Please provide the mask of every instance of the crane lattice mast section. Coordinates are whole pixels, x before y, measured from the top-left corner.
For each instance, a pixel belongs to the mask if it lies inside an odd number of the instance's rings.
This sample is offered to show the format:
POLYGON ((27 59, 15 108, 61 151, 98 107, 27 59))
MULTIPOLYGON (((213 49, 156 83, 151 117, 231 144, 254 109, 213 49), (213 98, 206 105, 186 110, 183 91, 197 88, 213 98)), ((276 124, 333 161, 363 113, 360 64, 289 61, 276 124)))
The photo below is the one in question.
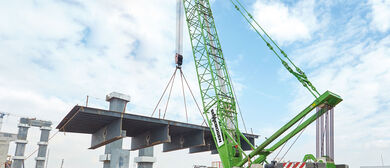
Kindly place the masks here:
POLYGON ((210 5, 209 0, 184 0, 183 3, 184 6, 187 24, 190 36, 193 53, 203 105, 203 110, 214 137, 218 151, 221 157, 226 159, 221 159, 225 167, 232 167, 232 163, 238 162, 241 158, 241 151, 238 149, 240 145, 240 132, 238 129, 237 115, 235 99, 225 61, 222 51, 210 5))

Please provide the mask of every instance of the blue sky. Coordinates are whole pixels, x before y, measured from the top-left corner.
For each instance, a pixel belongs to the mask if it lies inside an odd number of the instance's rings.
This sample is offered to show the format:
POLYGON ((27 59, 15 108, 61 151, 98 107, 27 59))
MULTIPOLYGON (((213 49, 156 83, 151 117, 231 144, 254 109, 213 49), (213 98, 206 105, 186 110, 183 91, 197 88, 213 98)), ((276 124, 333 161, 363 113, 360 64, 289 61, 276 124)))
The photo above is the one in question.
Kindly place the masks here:
MULTIPOLYGON (((175 46, 175 1, 160 0, 140 1, 83 1, 71 0, 55 1, 45 0, 27 1, 16 0, 14 1, 0 1, 0 91, 0 110, 14 114, 5 119, 3 130, 16 132, 17 116, 28 116, 53 121, 55 126, 75 104, 84 104, 86 95, 91 96, 90 105, 103 108, 108 108, 103 96, 114 90, 131 95, 132 100, 128 107, 128 112, 146 115, 150 115, 174 69, 173 60, 175 46)), ((382 153, 385 164, 390 164, 390 112, 390 0, 351 1, 289 0, 250 0, 243 2, 259 22, 282 47, 298 66, 302 68, 320 92, 330 90, 341 95, 345 100, 336 108, 335 155, 337 163, 346 163, 354 167, 380 164, 380 157, 382 153)), ((228 1, 216 0, 212 4, 215 20, 223 50, 234 84, 247 127, 261 135, 258 142, 262 141, 311 102, 313 98, 285 69, 228 1)), ((49 167, 60 165, 61 159, 65 157, 65 166, 74 168, 91 167, 99 167, 98 156, 103 153, 103 149, 89 150, 90 135, 58 134, 51 142, 49 167)), ((189 167, 195 164, 207 164, 219 158, 215 155, 210 157, 209 153, 190 155, 185 151, 161 153, 161 147, 157 147, 158 167, 167 167, 174 158, 183 157, 177 164, 183 167, 189 167)), ((314 153, 315 132, 311 125, 305 132, 298 142, 286 156, 286 160, 301 160, 305 153, 314 153)), ((183 69, 194 91, 198 90, 196 78, 187 31, 185 26, 184 37, 184 62, 183 69)), ((180 86, 176 82, 168 118, 185 122, 180 86)), ((193 124, 202 122, 194 104, 189 102, 190 120, 193 124)), ((26 152, 28 154, 34 150, 38 141, 37 130, 31 130, 31 142, 26 152)), ((28 159, 27 166, 34 166, 34 159, 28 159)), ((14 144, 9 151, 11 155, 14 151, 14 144)), ((135 156, 137 152, 132 152, 130 156, 135 156)), ((195 93, 199 101, 199 94, 195 93)))

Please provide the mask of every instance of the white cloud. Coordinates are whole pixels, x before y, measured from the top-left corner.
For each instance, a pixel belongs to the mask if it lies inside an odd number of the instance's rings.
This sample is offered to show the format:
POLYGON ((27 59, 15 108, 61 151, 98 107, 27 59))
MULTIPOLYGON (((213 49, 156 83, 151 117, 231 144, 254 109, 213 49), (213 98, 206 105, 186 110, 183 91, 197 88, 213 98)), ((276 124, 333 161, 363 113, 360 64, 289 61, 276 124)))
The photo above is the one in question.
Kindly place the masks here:
POLYGON ((313 68, 313 67, 317 67, 320 63, 328 62, 328 61, 332 60, 333 57, 336 56, 336 49, 335 42, 332 40, 325 40, 314 44, 309 47, 304 48, 295 50, 293 52, 291 55, 296 57, 295 61, 299 64, 303 62, 307 63, 308 67, 313 68), (299 55, 299 56, 296 55, 300 54, 299 55))
MULTIPOLYGON (((322 92, 326 89, 339 94, 344 100, 335 108, 335 145, 336 163, 346 163, 353 167, 357 167, 363 165, 373 165, 378 164, 375 161, 382 153, 385 157, 390 155, 390 138, 387 133, 390 131, 390 125, 387 121, 390 117, 389 111, 390 109, 390 70, 390 35, 385 35, 376 40, 367 35, 368 24, 362 24, 360 21, 365 19, 355 15, 343 28, 346 33, 342 32, 331 34, 326 38, 313 42, 306 46, 302 46, 294 53, 294 57, 298 60, 303 69, 310 69, 309 77, 315 86, 322 92), (359 27, 361 31, 354 31, 359 27)), ((297 112, 314 99, 297 83, 297 94, 296 99, 291 105, 292 111, 297 112)), ((314 138, 304 140, 311 142, 314 138)), ((314 131, 309 134, 314 136, 314 131)))
POLYGON ((389 30, 390 26, 390 1, 388 0, 370 0, 369 3, 371 5, 372 15, 371 13, 372 18, 372 22, 371 23, 372 27, 373 27, 381 32, 386 32, 389 30))
MULTIPOLYGON (((12 113, 18 116, 24 116, 53 121, 55 126, 75 104, 84 104, 86 95, 92 95, 90 105, 96 107, 107 108, 107 104, 104 100, 105 94, 116 91, 132 95, 132 101, 129 106, 129 111, 146 115, 150 115, 173 71, 175 19, 175 2, 155 1, 96 1, 92 2, 64 1, 0 1, 0 18, 5 24, 0 24, 0 89, 1 101, 0 110, 12 113)), ((65 157, 65 166, 74 168, 100 167, 98 160, 103 148, 95 151, 86 149, 90 146, 90 135, 67 134, 65 138, 60 133, 50 143, 51 153, 49 167, 55 167, 60 165, 61 159, 65 157), (75 144, 72 150, 68 148, 70 144, 75 144)), ((177 76, 176 88, 173 92, 167 118, 185 121, 185 116, 181 96, 180 84, 177 76)), ((194 92, 198 90, 195 72, 192 62, 185 60, 184 71, 194 92)), ((16 132, 17 119, 13 118, 4 123, 4 130, 16 132)), ((189 120, 194 123, 201 123, 201 117, 198 111, 189 110, 189 120)), ((186 42, 185 49, 188 60, 192 60, 190 48, 186 42)), ((36 143, 32 142, 27 149, 26 155, 35 150, 36 143)), ((156 165, 163 167, 170 165, 170 161, 160 160, 156 165)), ((191 101, 187 91, 187 99, 190 103, 188 109, 196 109, 191 101)), ((33 158, 26 162, 30 167, 35 164, 33 158)), ((167 154, 174 156, 181 155, 187 151, 177 154, 167 154)), ((187 161, 179 164, 191 166, 187 161)), ((32 131, 31 134, 38 135, 38 131, 32 131)), ((137 152, 132 152, 132 158, 137 152)), ((184 40, 188 40, 186 33, 184 40)), ((13 147, 9 154, 13 154, 13 147)), ((210 156, 204 152, 203 156, 210 156)), ((209 163, 209 159, 202 162, 209 163)))
POLYGON ((317 17, 314 11, 315 7, 315 0, 303 0, 298 2, 292 6, 289 6, 279 1, 268 1, 259 0, 254 3, 253 8, 253 13, 254 17, 265 30, 269 33, 271 37, 276 39, 277 42, 284 43, 290 43, 299 40, 306 40, 311 39, 312 33, 316 31, 319 25, 317 17))

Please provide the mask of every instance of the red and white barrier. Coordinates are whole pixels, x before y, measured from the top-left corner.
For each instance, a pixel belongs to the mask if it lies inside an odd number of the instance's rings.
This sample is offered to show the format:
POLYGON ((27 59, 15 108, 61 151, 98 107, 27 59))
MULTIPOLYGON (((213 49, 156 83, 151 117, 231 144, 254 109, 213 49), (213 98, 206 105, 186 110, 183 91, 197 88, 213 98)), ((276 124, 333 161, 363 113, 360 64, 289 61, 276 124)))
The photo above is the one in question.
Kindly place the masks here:
POLYGON ((283 163, 283 168, 306 168, 306 163, 304 162, 286 162, 288 163, 283 163))

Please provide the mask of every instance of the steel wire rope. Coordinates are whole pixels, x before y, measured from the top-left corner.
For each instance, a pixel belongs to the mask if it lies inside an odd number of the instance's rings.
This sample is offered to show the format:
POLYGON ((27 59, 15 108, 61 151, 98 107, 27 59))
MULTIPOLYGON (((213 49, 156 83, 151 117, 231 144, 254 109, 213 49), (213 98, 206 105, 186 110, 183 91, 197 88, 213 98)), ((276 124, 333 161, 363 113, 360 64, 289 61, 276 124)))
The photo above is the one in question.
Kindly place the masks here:
MULTIPOLYGON (((83 107, 80 107, 70 119, 66 121, 64 125, 56 131, 53 135, 49 137, 48 142, 58 134, 61 130, 64 131, 64 135, 65 133, 65 128, 68 123, 81 111, 82 108, 83 110, 83 107)), ((37 148, 30 154, 23 160, 26 160, 28 159, 39 150, 39 147, 37 148)))
MULTIPOLYGON (((200 124, 203 125, 203 123, 207 126, 208 126, 207 122, 202 113, 202 111, 198 103, 186 78, 181 68, 176 68, 174 72, 164 90, 164 91, 155 107, 152 114, 151 115, 152 118, 154 114, 161 101, 170 85, 171 85, 167 102, 166 108, 164 112, 163 118, 165 118, 166 113, 168 104, 170 99, 170 95, 172 91, 173 84, 176 77, 177 69, 179 69, 181 76, 182 79, 184 79, 184 83, 185 81, 187 87, 190 92, 193 99, 204 121, 200 124)), ((184 98, 186 113, 187 123, 188 121, 188 111, 186 105, 186 100, 184 96, 184 98)), ((184 95, 185 94, 184 89, 184 84, 182 84, 182 86, 183 94, 184 95)))
POLYGON ((152 118, 156 110, 162 99, 165 94, 166 91, 170 84, 176 73, 177 69, 175 69, 175 70, 169 81, 164 90, 163 93, 160 98, 153 111, 151 115, 152 118))
POLYGON ((105 99, 94 96, 87 94, 86 97, 85 107, 88 107, 90 103, 90 99, 92 98, 96 100, 97 100, 98 105, 99 104, 102 104, 102 102, 106 102, 106 100, 105 99))
POLYGON ((260 25, 246 9, 239 1, 240 0, 235 0, 247 14, 250 18, 262 31, 268 38, 279 50, 297 70, 297 71, 301 73, 301 72, 303 73, 291 60, 285 53, 276 43, 260 25))
MULTIPOLYGON (((274 162, 280 153, 284 148, 288 142, 287 140, 283 145, 282 148, 281 147, 278 153, 277 153, 273 160, 274 160, 274 162)), ((280 163, 280 160, 279 161, 280 163)))
MULTIPOLYGON (((39 150, 39 147, 35 149, 32 153, 27 156, 24 160, 27 160, 29 158, 39 150)), ((59 130, 57 130, 48 140, 48 142, 61 131, 59 130)))
POLYGON ((262 31, 274 45, 278 48, 281 53, 281 55, 282 53, 294 67, 300 74, 304 75, 304 72, 300 70, 300 68, 295 65, 287 55, 276 43, 260 25, 246 9, 239 1, 240 0, 235 0, 247 14, 250 18, 262 31))
MULTIPOLYGON (((303 129, 294 141, 288 149, 283 156, 281 160, 283 159, 290 150, 292 147, 296 142, 305 130, 307 127, 303 129)), ((319 116, 319 112, 321 111, 317 111, 316 114, 318 116, 319 116)), ((303 121, 304 117, 303 119, 300 121, 303 121)), ((298 127, 300 125, 299 123, 298 127)), ((322 110, 321 108, 320 110, 322 110)), ((327 111, 327 108, 326 109, 327 111)))
POLYGON ((278 46, 259 24, 258 24, 256 20, 253 19, 253 17, 244 7, 238 0, 235 0, 244 10, 250 19, 248 19, 246 15, 242 12, 236 3, 231 0, 231 2, 235 7, 238 12, 243 16, 248 23, 255 31, 261 38, 266 44, 272 52, 276 55, 283 65, 290 73, 296 77, 299 82, 306 88, 307 88, 310 93, 316 98, 320 95, 317 90, 307 78, 307 77, 304 72, 297 67, 295 65, 289 58, 285 52, 278 47, 278 46), (292 69, 288 64, 288 63, 281 58, 281 56, 277 53, 273 47, 263 36, 253 24, 250 20, 252 20, 262 31, 275 46, 280 49, 280 51, 288 60, 294 67, 298 73, 293 70, 292 69))
MULTIPOLYGON (((261 30, 267 37, 279 50, 281 54, 283 54, 286 59, 292 64, 299 74, 298 74, 291 69, 288 65, 279 55, 273 48, 269 43, 261 34, 249 20, 243 13, 237 5, 231 0, 232 3, 235 7, 245 19, 252 27, 261 38, 274 53, 279 59, 288 71, 294 75, 303 85, 306 89, 307 88, 312 95, 317 98, 320 95, 316 89, 307 78, 304 72, 297 67, 287 55, 264 30, 253 17, 238 0, 234 0, 244 9, 245 12, 249 17, 261 30), (318 94, 314 94, 314 93, 314 92, 318 94), (308 88, 310 87, 311 89, 308 88)), ((286 155, 291 148, 304 131, 305 130, 304 128, 289 148, 282 158, 286 155)), ((276 158, 287 143, 288 141, 283 145, 283 146, 275 158, 276 158)), ((300 123, 302 122, 304 118, 300 121, 300 123)))
POLYGON ((183 77, 183 73, 181 69, 180 70, 180 74, 182 87, 182 91, 184 102, 186 116, 186 120, 188 124, 188 115, 186 101, 184 89, 183 77))
MULTIPOLYGON (((273 160, 276 160, 277 157, 281 152, 288 142, 290 140, 288 140, 283 144, 282 148, 280 148, 279 152, 277 154, 274 158, 273 160)), ((301 120, 297 126, 297 129, 301 123, 302 123, 306 116, 304 116, 301 120)), ((279 161, 283 159, 283 157, 279 160, 279 161)), ((302 129, 301 134, 303 131, 302 129)))
MULTIPOLYGON (((238 109, 241 119, 243 123, 244 128, 246 133, 248 133, 244 119, 242 113, 238 100, 238 99, 235 93, 236 93, 234 85, 232 79, 231 81, 230 72, 231 71, 227 70, 229 81, 231 82, 233 93, 233 95, 235 99, 238 109)), ((226 65, 226 62, 225 63, 226 65)))
MULTIPOLYGON (((204 122, 207 127, 208 125, 208 123, 207 123, 205 118, 204 117, 202 113, 202 111, 199 105, 196 100, 191 88, 190 87, 186 78, 184 74, 184 72, 183 74, 182 72, 183 78, 189 90, 196 105, 203 119, 203 121, 202 126, 204 122)), ((181 69, 180 70, 181 72, 181 69)))
POLYGON ((177 71, 178 68, 176 68, 172 82, 169 93, 165 108, 164 115, 163 114, 163 119, 165 119, 166 114, 170 100, 171 95, 173 86, 174 84, 175 79, 176 75, 175 75, 177 71))
POLYGON ((281 159, 282 161, 286 155, 290 150, 292 147, 300 137, 305 130, 307 128, 304 128, 296 138, 292 144, 290 146, 281 159))

